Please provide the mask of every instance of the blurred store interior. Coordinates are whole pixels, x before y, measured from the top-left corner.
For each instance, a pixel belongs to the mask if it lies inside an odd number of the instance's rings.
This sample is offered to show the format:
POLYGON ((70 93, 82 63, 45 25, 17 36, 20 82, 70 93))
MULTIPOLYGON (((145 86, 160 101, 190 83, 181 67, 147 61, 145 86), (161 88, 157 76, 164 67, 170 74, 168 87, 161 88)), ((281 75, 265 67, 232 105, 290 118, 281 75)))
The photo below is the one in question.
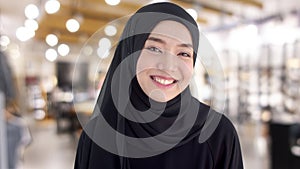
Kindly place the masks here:
MULTIPOLYGON (((21 119, 27 131, 27 136, 23 138, 24 144, 17 150, 20 155, 16 165, 18 169, 62 169, 73 168, 76 147, 82 124, 86 122, 90 116, 113 52, 127 18, 143 5, 160 1, 138 0, 7 0, 0 0, 0 36, 1 58, 5 58, 6 62, 1 61, 0 72, 1 81, 0 88, 4 94, 0 95, 2 110, 4 106, 4 99, 9 99, 9 90, 14 90, 14 110, 21 119), (2 65, 7 62, 12 73, 6 73, 7 67, 2 65), (12 83, 4 82, 11 79, 12 83)), ((225 83, 224 91, 226 95, 224 113, 233 121, 239 134, 246 169, 300 169, 300 6, 300 0, 169 0, 184 7, 195 19, 198 23, 203 35, 207 38, 214 49, 222 66, 225 83)), ((209 104, 214 94, 210 84, 209 70, 204 69, 196 73, 196 88, 201 93, 198 98, 209 104)), ((12 141, 3 134, 9 136, 13 130, 4 121, 4 110, 1 116, 1 151, 12 141)), ((1 152, 1 161, 9 158, 1 152)), ((4 166, 2 161, 0 169, 4 166)))

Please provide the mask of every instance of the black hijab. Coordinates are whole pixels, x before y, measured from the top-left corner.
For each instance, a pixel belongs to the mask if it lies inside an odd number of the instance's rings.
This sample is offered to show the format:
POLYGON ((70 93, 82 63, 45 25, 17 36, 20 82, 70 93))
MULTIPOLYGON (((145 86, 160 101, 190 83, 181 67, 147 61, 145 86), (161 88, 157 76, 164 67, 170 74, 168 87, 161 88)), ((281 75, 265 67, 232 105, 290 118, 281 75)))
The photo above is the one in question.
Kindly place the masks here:
POLYGON ((176 147, 181 146, 188 142, 195 137, 199 135, 208 113, 209 107, 202 104, 192 97, 188 86, 180 95, 165 103, 154 101, 145 94, 139 85, 136 78, 136 64, 144 44, 154 27, 163 20, 170 20, 178 22, 184 25, 190 32, 192 39, 194 53, 193 56, 195 65, 199 40, 199 32, 197 24, 191 16, 183 8, 171 3, 164 2, 147 5, 138 10, 128 21, 118 44, 104 82, 94 110, 92 118, 84 128, 84 133, 88 135, 101 149, 104 153, 99 156, 99 160, 108 159, 103 166, 113 166, 116 161, 119 161, 121 168, 130 168, 129 158, 145 158, 157 155, 176 147))

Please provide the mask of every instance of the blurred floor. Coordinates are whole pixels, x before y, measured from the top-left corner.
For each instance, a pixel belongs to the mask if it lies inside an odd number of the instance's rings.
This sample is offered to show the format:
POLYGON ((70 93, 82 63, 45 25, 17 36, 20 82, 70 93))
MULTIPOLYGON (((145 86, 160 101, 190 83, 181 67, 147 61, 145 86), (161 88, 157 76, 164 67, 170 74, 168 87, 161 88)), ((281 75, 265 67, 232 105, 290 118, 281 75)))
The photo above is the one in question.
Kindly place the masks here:
POLYGON ((22 167, 19 169, 69 169, 73 168, 73 163, 75 156, 75 152, 77 143, 74 138, 69 134, 57 134, 56 129, 56 124, 54 120, 37 121, 31 120, 27 120, 29 121, 31 133, 32 133, 33 141, 26 149, 24 155, 22 167))
POLYGON ((259 122, 246 122, 236 127, 238 131, 243 155, 245 169, 270 169, 270 156, 269 147, 270 145, 268 137, 268 130, 266 125, 259 122))
MULTIPOLYGON (((33 141, 25 151, 21 169, 72 169, 75 156, 76 144, 77 146, 76 139, 72 135, 68 134, 57 134, 56 129, 56 124, 54 120, 37 121, 28 119, 33 138, 33 141)), ((265 126, 259 123, 250 122, 246 122, 242 125, 239 125, 237 128, 239 135, 243 152, 244 163, 245 169, 251 169, 255 168, 260 169, 269 169, 269 158, 267 134, 267 130, 265 126)))

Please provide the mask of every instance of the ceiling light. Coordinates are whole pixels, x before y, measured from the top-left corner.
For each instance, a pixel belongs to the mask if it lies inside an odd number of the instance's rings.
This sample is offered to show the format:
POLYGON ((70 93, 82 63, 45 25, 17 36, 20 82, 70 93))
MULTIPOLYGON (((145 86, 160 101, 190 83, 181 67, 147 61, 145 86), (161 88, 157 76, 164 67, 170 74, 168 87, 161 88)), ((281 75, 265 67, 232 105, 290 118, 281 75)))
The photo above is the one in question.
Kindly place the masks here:
POLYGON ((196 10, 191 8, 186 10, 194 19, 195 20, 197 20, 198 16, 198 14, 196 10))
POLYGON ((104 48, 109 49, 111 46, 111 41, 107 38, 101 38, 99 41, 98 45, 100 46, 98 47, 106 47, 104 48))
POLYGON ((97 50, 97 55, 102 59, 104 59, 108 57, 109 55, 109 51, 103 51, 103 50, 100 46, 97 50))
POLYGON ((106 35, 108 36, 112 36, 116 35, 117 31, 116 27, 111 25, 107 25, 109 26, 106 26, 104 30, 106 35))
POLYGON ((56 35, 52 34, 48 34, 46 37, 46 42, 48 45, 53 47, 53 46, 57 45, 58 41, 58 39, 56 35))
POLYGON ((52 62, 56 60, 57 58, 57 54, 56 50, 52 49, 48 49, 45 54, 46 59, 52 62))
POLYGON ((69 19, 66 23, 66 27, 68 31, 73 32, 71 33, 78 31, 80 27, 80 25, 78 21, 74 19, 69 19))
POLYGON ((36 31, 37 30, 39 26, 36 20, 31 19, 27 19, 25 22, 24 26, 25 24, 25 28, 26 27, 34 31, 36 31))
POLYGON ((107 57, 109 53, 109 49, 111 48, 111 41, 107 38, 101 38, 99 41, 99 48, 97 49, 97 53, 99 57, 103 59, 107 57))
POLYGON ((58 10, 59 12, 60 6, 60 2, 56 0, 48 0, 45 4, 45 9, 48 14, 53 14, 57 12, 58 10))
POLYGON ((69 46, 65 44, 62 44, 58 46, 58 52, 61 56, 65 56, 69 54, 70 50, 69 46))
POLYGON ((120 2, 120 0, 105 0, 105 2, 109 5, 110 5, 114 6, 119 4, 120 2))
POLYGON ((35 32, 32 30, 26 27, 22 27, 24 26, 20 27, 16 30, 16 34, 17 38, 21 41, 26 41, 35 36, 35 32))
POLYGON ((8 36, 2 35, 4 36, 0 36, 0 46, 4 46, 2 47, 7 46, 8 46, 10 42, 10 40, 8 36))
POLYGON ((29 19, 36 19, 39 15, 39 10, 37 6, 33 4, 30 4, 26 6, 25 9, 25 16, 29 19))
POLYGON ((38 109, 40 110, 36 110, 35 109, 34 114, 35 119, 39 120, 43 120, 46 116, 46 114, 44 110, 42 110, 38 109))

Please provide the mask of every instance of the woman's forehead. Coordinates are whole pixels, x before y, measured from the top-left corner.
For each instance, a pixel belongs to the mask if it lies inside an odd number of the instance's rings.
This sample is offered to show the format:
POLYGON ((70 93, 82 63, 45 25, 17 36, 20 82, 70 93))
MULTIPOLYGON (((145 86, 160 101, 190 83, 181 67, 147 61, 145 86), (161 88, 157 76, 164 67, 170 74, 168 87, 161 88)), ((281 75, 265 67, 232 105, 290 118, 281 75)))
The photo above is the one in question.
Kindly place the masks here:
POLYGON ((172 38, 184 43, 188 44, 192 44, 192 38, 190 33, 188 29, 182 24, 178 22, 169 20, 165 20, 167 21, 162 21, 157 24, 151 32, 151 35, 165 36, 166 37, 172 38))

